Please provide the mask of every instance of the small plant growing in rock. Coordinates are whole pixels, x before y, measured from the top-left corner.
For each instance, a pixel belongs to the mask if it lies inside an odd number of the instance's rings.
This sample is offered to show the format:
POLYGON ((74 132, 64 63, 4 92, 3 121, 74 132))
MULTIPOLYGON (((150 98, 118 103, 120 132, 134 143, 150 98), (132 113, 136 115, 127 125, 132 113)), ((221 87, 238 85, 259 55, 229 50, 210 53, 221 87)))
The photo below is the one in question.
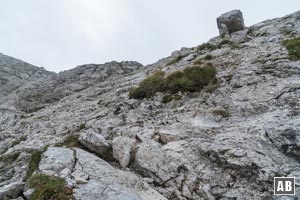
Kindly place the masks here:
POLYGON ((213 58, 213 56, 209 54, 205 56, 204 59, 205 60, 212 60, 213 58))
POLYGON ((284 41, 283 43, 287 50, 288 51, 289 57, 292 60, 300 60, 300 38, 296 38, 292 39, 289 39, 284 41))
POLYGON ((79 130, 85 129, 85 124, 83 122, 81 125, 80 123, 79 130))
POLYGON ((33 173, 38 167, 41 160, 41 156, 47 149, 47 147, 45 147, 45 148, 41 150, 37 150, 33 152, 32 152, 31 156, 27 170, 25 178, 25 180, 27 180, 31 177, 33 173))
POLYGON ((205 50, 212 50, 210 51, 215 50, 219 47, 215 45, 210 43, 204 43, 198 46, 198 51, 205 50))
POLYGON ((177 56, 166 64, 166 66, 172 65, 179 62, 181 59, 185 57, 186 56, 180 55, 177 56))
POLYGON ((199 59, 195 59, 193 62, 194 65, 202 65, 203 63, 203 58, 197 58, 199 59))
POLYGON ((173 96, 169 94, 168 94, 164 96, 162 100, 162 103, 167 103, 173 100, 173 96))
POLYGON ((50 176, 42 174, 34 174, 29 180, 29 186, 34 189, 34 191, 30 198, 32 200, 44 200, 48 199, 57 200, 71 200, 75 199, 72 194, 73 192, 71 188, 67 187, 64 180, 60 178, 52 176, 50 176))

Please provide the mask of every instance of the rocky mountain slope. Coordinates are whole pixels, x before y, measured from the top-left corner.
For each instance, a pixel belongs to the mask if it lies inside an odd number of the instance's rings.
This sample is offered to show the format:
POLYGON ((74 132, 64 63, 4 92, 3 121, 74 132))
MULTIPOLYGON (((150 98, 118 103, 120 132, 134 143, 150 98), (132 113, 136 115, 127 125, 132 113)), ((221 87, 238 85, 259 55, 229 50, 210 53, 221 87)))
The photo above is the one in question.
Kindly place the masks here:
MULTIPOLYGON (((290 58, 283 41, 300 36, 300 11, 281 18, 268 20, 247 28, 242 26, 241 31, 219 30, 223 37, 215 37, 208 42, 193 48, 186 48, 173 52, 171 56, 147 66, 131 61, 84 65, 56 74, 1 54, 0 63, 0 199, 27 199, 32 193, 31 199, 35 199, 37 187, 32 195, 34 184, 29 182, 37 174, 44 174, 49 176, 62 178, 70 191, 69 198, 93 200, 98 199, 128 200, 173 199, 177 200, 204 199, 295 199, 295 196, 273 196, 273 177, 278 176, 300 177, 300 107, 299 103, 300 91, 300 61, 290 58), (156 70, 163 70, 168 74, 195 64, 200 65, 213 65, 217 70, 218 84, 212 89, 205 89, 200 92, 177 93, 179 97, 167 103, 162 103, 164 93, 157 93, 153 98, 138 100, 129 98, 128 92, 156 70)), ((295 179, 297 183, 296 194, 300 197, 299 179, 295 179)))

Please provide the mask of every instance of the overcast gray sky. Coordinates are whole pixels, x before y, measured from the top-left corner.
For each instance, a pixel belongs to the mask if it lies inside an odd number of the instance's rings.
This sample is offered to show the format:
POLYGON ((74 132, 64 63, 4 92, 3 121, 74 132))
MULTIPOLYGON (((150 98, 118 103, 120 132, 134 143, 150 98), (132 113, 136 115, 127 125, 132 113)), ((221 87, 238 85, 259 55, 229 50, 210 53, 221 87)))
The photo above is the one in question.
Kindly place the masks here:
POLYGON ((146 64, 152 63, 163 57, 168 56, 173 51, 185 47, 192 47, 207 41, 218 34, 216 19, 220 14, 233 9, 239 9, 243 12, 246 26, 252 25, 267 19, 284 16, 300 9, 300 0, 250 0, 246 1, 240 0, 211 0, 207 1, 197 0, 0 0, 0 52, 23 60, 37 66, 42 66, 51 71, 60 71, 72 68, 80 64, 95 63, 102 63, 113 60, 119 61, 126 60, 134 60, 146 64))

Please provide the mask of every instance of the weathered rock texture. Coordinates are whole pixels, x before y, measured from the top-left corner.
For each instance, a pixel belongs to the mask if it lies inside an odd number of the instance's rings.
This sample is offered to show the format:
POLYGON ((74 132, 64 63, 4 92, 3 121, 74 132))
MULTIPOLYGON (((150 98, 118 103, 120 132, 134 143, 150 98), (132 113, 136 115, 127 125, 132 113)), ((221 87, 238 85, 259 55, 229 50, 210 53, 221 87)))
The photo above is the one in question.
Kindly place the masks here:
POLYGON ((222 37, 223 37, 237 31, 244 30, 245 26, 244 25, 244 21, 242 13, 240 10, 234 10, 223 14, 219 17, 217 19, 217 23, 221 38, 222 37))
POLYGON ((76 199, 157 199, 192 200, 217 199, 221 200, 266 199, 294 199, 290 197, 273 196, 273 176, 295 176, 297 182, 296 195, 300 195, 299 181, 300 173, 300 104, 300 61, 289 60, 286 48, 281 44, 285 39, 300 36, 300 12, 272 20, 265 21, 243 30, 242 19, 237 11, 237 26, 224 23, 231 35, 229 39, 218 37, 212 39, 206 44, 191 48, 184 48, 153 64, 144 67, 136 62, 112 62, 101 65, 85 65, 57 74, 25 64, 12 58, 4 56, 0 57, 0 67, 2 82, 0 96, 0 198, 17 198, 24 191, 28 191, 28 185, 24 180, 30 156, 33 150, 49 146, 42 156, 37 172, 63 177, 73 189, 76 199), (150 99, 138 100, 128 98, 129 90, 154 71, 160 69, 168 74, 201 61, 204 65, 209 63, 215 66, 218 72, 219 85, 215 90, 183 94, 181 100, 174 100, 166 104, 162 103, 163 94, 159 93, 150 99), (78 137, 82 148, 54 147, 70 135, 78 137), (208 55, 212 56, 210 60, 204 59, 208 55), (2 74, 8 72, 8 76, 2 74))

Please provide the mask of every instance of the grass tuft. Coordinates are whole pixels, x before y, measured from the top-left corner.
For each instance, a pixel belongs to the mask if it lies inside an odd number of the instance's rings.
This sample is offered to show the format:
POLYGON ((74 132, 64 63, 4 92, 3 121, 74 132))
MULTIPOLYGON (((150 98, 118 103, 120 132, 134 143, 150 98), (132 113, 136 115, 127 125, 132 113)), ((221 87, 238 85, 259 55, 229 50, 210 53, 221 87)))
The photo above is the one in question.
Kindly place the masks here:
POLYGON ((25 178, 25 180, 27 180, 31 177, 34 172, 38 167, 41 160, 41 156, 47 149, 47 147, 45 147, 45 148, 41 150, 37 150, 32 152, 31 156, 27 170, 25 178))
POLYGON ((42 174, 34 174, 29 180, 29 186, 34 189, 34 191, 30 198, 32 200, 71 200, 75 199, 72 194, 74 194, 73 193, 72 189, 66 186, 64 180, 60 178, 52 176, 50 176, 42 174))
POLYGON ((295 38, 293 39, 289 39, 284 41, 283 44, 286 48, 288 52, 289 55, 289 59, 294 60, 300 60, 300 38, 295 38))

